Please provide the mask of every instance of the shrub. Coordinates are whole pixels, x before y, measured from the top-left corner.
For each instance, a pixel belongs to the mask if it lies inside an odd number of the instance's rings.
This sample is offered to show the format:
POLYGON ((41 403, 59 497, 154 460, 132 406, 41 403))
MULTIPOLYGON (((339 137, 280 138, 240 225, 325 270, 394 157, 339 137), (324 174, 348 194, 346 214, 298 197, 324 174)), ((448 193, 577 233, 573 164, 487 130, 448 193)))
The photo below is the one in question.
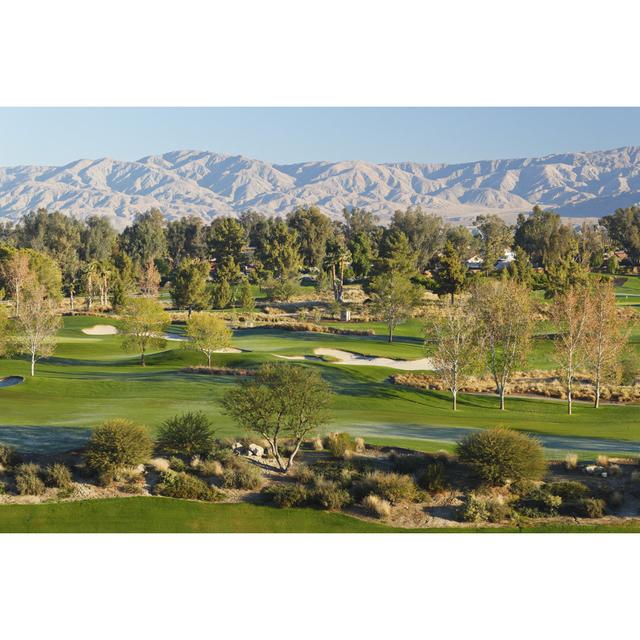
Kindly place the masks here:
POLYGON ((320 508, 332 510, 338 510, 350 502, 350 494, 344 489, 339 486, 335 481, 327 480, 323 478, 318 478, 315 482, 313 487, 310 492, 310 498, 312 503, 320 508))
POLYGON ((259 469, 252 465, 247 464, 237 467, 224 470, 222 477, 223 486, 227 488, 231 488, 249 490, 257 490, 263 486, 264 481, 259 469))
POLYGON ((303 484, 309 484, 315 481, 316 477, 317 477, 315 471, 310 467, 306 465, 302 464, 295 468, 293 474, 298 481, 303 484))
POLYGON ((62 489, 68 489, 72 484, 72 477, 69 468, 64 464, 56 463, 46 468, 46 474, 47 482, 50 486, 62 489))
POLYGON ((565 457, 564 465, 567 470, 576 470, 578 463, 578 458, 577 454, 572 453, 568 453, 565 457))
POLYGON ((162 472, 166 472, 170 469, 170 465, 169 460, 161 457, 150 459, 149 464, 155 471, 162 472))
POLYGON ((355 447, 355 443, 349 434, 345 432, 336 432, 328 434, 324 443, 324 447, 328 449, 332 456, 339 458, 344 458, 348 456, 348 452, 352 452, 355 447))
POLYGON ((114 475, 118 469, 129 466, 133 467, 146 462, 151 456, 153 444, 145 428, 130 421, 121 419, 115 419, 104 423, 95 429, 92 434, 87 448, 86 459, 88 466, 101 475, 114 475))
POLYGON ((177 472, 183 472, 186 470, 187 466, 184 460, 176 456, 171 456, 169 459, 169 467, 173 470, 177 472))
POLYGON ((200 474, 204 476, 208 476, 221 477, 224 472, 224 467, 218 460, 214 459, 208 459, 202 461, 199 466, 198 470, 200 474))
POLYGON ((17 457, 15 451, 11 446, 0 443, 0 465, 6 467, 10 466, 15 463, 16 457, 17 457))
POLYGON ((167 420, 160 426, 158 435, 157 444, 160 450, 172 454, 190 456, 198 454, 205 455, 209 452, 214 444, 214 433, 211 421, 203 412, 188 412, 181 415, 177 415, 167 420))
POLYGON ((541 486, 534 489, 528 493, 521 496, 515 506, 516 510, 523 515, 533 517, 553 516, 558 514, 560 508, 563 502, 562 497, 550 493, 545 486, 541 486))
POLYGON ((427 465, 425 469, 416 474, 416 481, 419 486, 429 492, 436 493, 443 491, 446 487, 445 470, 444 465, 438 461, 427 465))
POLYGON ((604 467, 608 467, 609 463, 609 457, 606 455, 598 455, 596 458, 596 465, 604 467))
POLYGON ((475 474, 484 482, 491 485, 501 485, 511 481, 526 479, 537 480, 542 478, 546 469, 546 464, 542 448, 538 442, 525 434, 505 429, 490 429, 466 436, 458 446, 458 453, 460 461, 469 465, 475 474))
POLYGON ((389 517, 391 513, 391 506, 388 501, 374 494, 370 494, 363 499, 362 504, 369 515, 380 519, 384 519, 389 517))
POLYGON ((324 445, 323 447, 322 439, 318 437, 315 437, 312 442, 312 446, 314 451, 320 451, 324 450, 324 445))
POLYGON ((276 506, 283 508, 297 507, 306 505, 309 498, 309 493, 308 488, 298 483, 275 483, 264 488, 262 492, 265 497, 276 506))
POLYGON ((360 437, 356 437, 354 441, 355 449, 356 452, 360 453, 364 452, 366 448, 364 439, 360 437))
POLYGON ((32 463, 22 464, 17 468, 15 479, 17 490, 20 495, 42 495, 45 491, 45 487, 44 483, 40 477, 40 467, 32 463))
POLYGON ((417 492, 415 483, 411 476, 393 473, 386 473, 378 471, 374 471, 366 474, 362 481, 355 487, 356 493, 364 497, 369 494, 375 494, 387 500, 392 504, 397 504, 404 501, 411 501, 415 499, 417 492))
POLYGON ((208 486, 205 482, 198 478, 189 474, 181 472, 169 472, 163 475, 162 482, 156 486, 156 493, 160 495, 175 498, 209 501, 216 501, 222 498, 222 493, 208 486))
POLYGON ((581 517, 592 518, 600 518, 604 516, 605 504, 604 500, 595 498, 586 498, 578 503, 581 517))
POLYGON ((560 496, 565 501, 576 501, 590 496, 591 492, 587 486, 577 481, 560 481, 546 484, 545 486, 546 491, 553 495, 560 496))
POLYGON ((463 519, 468 522, 488 522, 497 523, 509 518, 511 514, 511 509, 507 503, 497 497, 481 496, 472 493, 468 495, 463 512, 463 519))
POLYGON ((415 454, 392 455, 391 460, 393 471, 406 474, 413 474, 423 469, 428 461, 427 456, 417 453, 415 454))

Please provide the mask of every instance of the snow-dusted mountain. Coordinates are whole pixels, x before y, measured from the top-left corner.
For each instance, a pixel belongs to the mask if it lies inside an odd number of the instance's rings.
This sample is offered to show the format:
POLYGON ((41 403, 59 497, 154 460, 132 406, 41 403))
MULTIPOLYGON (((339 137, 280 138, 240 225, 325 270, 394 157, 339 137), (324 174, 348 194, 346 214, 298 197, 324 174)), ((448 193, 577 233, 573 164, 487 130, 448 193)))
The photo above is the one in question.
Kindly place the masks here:
POLYGON ((623 147, 616 150, 559 154, 535 158, 483 161, 458 164, 436 164, 400 163, 376 164, 358 161, 318 162, 278 165, 242 157, 197 151, 175 151, 130 162, 109 159, 79 160, 64 166, 23 166, 0 168, 0 218, 16 219, 28 211, 43 207, 81 217, 93 214, 107 214, 115 225, 122 228, 136 212, 158 207, 169 219, 194 214, 208 220, 219 215, 232 215, 250 209, 273 214, 285 213, 300 204, 316 204, 330 215, 339 216, 345 206, 365 207, 379 214, 383 220, 397 209, 416 204, 451 220, 462 220, 484 212, 497 212, 509 218, 538 204, 573 218, 597 217, 611 213, 615 208, 640 202, 640 147, 623 147))

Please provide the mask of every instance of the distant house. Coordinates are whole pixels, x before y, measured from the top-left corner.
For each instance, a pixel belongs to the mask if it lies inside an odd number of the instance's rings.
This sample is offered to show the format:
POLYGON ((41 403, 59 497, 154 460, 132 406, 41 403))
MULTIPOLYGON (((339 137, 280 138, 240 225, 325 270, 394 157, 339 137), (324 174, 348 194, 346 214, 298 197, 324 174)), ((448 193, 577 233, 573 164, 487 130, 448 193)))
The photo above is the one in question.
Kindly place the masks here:
POLYGON ((496 262, 495 267, 496 270, 500 271, 508 267, 515 259, 515 254, 511 249, 506 249, 502 257, 496 262))
POLYGON ((469 270, 477 270, 482 269, 484 262, 483 258, 477 255, 473 256, 466 261, 466 265, 469 270))

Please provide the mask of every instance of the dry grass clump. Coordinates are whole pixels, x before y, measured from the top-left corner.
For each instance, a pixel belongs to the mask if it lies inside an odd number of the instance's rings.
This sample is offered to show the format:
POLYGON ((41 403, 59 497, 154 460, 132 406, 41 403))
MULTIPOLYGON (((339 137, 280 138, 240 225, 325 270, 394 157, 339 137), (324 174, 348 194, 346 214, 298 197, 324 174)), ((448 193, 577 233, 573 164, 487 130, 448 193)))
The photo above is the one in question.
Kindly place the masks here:
POLYGON ((569 453, 565 456, 564 463, 566 470, 575 470, 578 465, 578 458, 577 454, 573 453, 569 453))
POLYGON ((391 513, 391 504, 386 500, 374 494, 370 494, 363 499, 362 505, 370 516, 381 519, 385 519, 389 517, 391 513))
POLYGON ((149 465, 156 471, 162 473, 169 471, 170 463, 168 459, 160 457, 156 457, 149 461, 149 465))
POLYGON ((598 466, 607 467, 609 466, 609 457, 606 455, 598 455, 596 458, 596 463, 598 466))
POLYGON ((312 440, 312 447, 314 451, 323 451, 324 449, 323 443, 321 438, 318 436, 312 440))
POLYGON ((371 494, 378 495, 393 504, 397 504, 403 502, 411 502, 416 498, 417 492, 416 484, 411 476, 394 473, 385 473, 381 471, 374 471, 366 474, 357 487, 357 492, 364 496, 371 494))
POLYGON ((40 476, 41 471, 40 466, 32 463, 20 464, 17 469, 15 478, 17 490, 20 495, 41 495, 45 493, 45 486, 40 476))
POLYGON ((361 453, 365 451, 365 442, 363 438, 361 437, 356 437, 354 441, 355 450, 357 453, 361 453))
POLYGON ((349 434, 345 432, 330 432, 325 438, 323 442, 323 446, 328 449, 332 456, 341 459, 349 459, 351 456, 355 448, 355 443, 349 434))
POLYGON ((198 471, 202 476, 215 477, 222 477, 224 472, 224 468, 221 462, 215 459, 209 459, 201 461, 198 467, 198 471))
POLYGON ((72 477, 69 469, 65 464, 59 463, 55 463, 46 468, 46 476, 48 485, 62 489, 67 489, 71 487, 72 483, 72 477))
POLYGON ((264 484, 264 480, 260 471, 256 466, 248 463, 244 463, 224 470, 222 476, 222 483, 225 488, 231 488, 245 490, 256 490, 261 488, 264 484))

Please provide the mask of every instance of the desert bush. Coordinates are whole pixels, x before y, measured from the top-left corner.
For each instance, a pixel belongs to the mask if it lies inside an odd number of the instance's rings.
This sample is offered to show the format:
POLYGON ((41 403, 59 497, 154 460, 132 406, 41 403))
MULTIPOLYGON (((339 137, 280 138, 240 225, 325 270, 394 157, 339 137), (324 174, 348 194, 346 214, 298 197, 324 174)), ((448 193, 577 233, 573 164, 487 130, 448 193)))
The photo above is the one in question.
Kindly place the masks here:
POLYGON ((168 419, 160 426, 157 441, 157 445, 160 450, 172 454, 190 456, 199 454, 206 455, 214 445, 214 433, 211 421, 203 412, 188 412, 168 419))
POLYGON ((576 470, 578 463, 578 458, 577 454, 572 453, 568 453, 565 457, 564 463, 567 470, 576 470))
POLYGON ((88 444, 86 454, 86 460, 89 467, 101 475, 115 474, 118 469, 129 466, 133 467, 146 462, 150 458, 153 448, 153 443, 145 428, 128 420, 120 419, 105 422, 94 430, 88 444))
POLYGON ((169 461, 165 458, 158 457, 150 460, 149 464, 155 471, 162 472, 166 472, 170 469, 170 465, 169 461))
POLYGON ((309 484, 315 481, 317 476, 315 472, 312 468, 307 465, 302 464, 295 468, 292 475, 296 478, 297 481, 303 484, 309 484))
POLYGON ((0 443, 0 464, 4 467, 10 466, 15 463, 16 459, 16 454, 15 450, 11 446, 0 443))
POLYGON ((370 516, 381 519, 385 519, 389 517, 391 513, 391 506, 388 501, 374 494, 370 494, 362 500, 362 505, 370 516))
POLYGON ((416 481, 419 486, 429 492, 436 493, 443 491, 446 487, 445 466, 439 461, 429 464, 421 471, 416 474, 416 481))
POLYGON ((257 490, 263 486, 264 481, 259 469, 253 465, 247 464, 236 467, 225 469, 222 475, 222 483, 225 488, 230 488, 248 490, 257 490))
POLYGON ((168 461, 169 463, 169 467, 173 470, 177 472, 182 472, 186 471, 187 465, 183 459, 176 456, 171 456, 168 461))
POLYGON ((606 455, 598 455, 595 462, 597 466, 608 467, 609 463, 609 457, 606 455))
POLYGON ((68 489, 72 484, 72 477, 69 469, 65 464, 59 463, 55 463, 46 468, 46 474, 47 484, 50 486, 62 489, 68 489))
POLYGON ((312 440, 312 447, 314 451, 320 451, 324 450, 324 448, 322 440, 320 437, 317 437, 312 440))
POLYGON ((273 483, 262 490, 263 495, 271 502, 275 505, 282 508, 298 507, 306 505, 309 499, 309 491, 307 487, 298 483, 273 483))
POLYGON ((485 496, 481 496, 471 493, 467 497, 462 514, 464 521, 477 523, 486 522, 496 523, 501 522, 509 518, 511 514, 511 507, 499 497, 485 496))
POLYGON ((221 499, 222 495, 219 491, 209 486, 202 480, 192 475, 182 472, 169 472, 163 475, 162 480, 156 487, 156 493, 163 496, 175 498, 208 501, 216 501, 221 499))
POLYGON ((386 473, 379 471, 374 471, 366 474, 363 479, 354 486, 354 491, 357 497, 361 498, 370 494, 375 494, 389 501, 392 505, 402 502, 407 502, 415 499, 417 491, 415 483, 411 476, 394 473, 386 473))
POLYGON ((327 480, 323 478, 317 478, 310 491, 310 500, 312 504, 321 508, 331 510, 338 510, 350 502, 351 498, 349 492, 342 488, 335 481, 327 480))
POLYGON ((354 440, 354 450, 359 453, 361 453, 365 451, 366 447, 364 439, 361 437, 356 437, 354 440))
POLYGON ((352 452, 355 447, 355 443, 349 434, 345 432, 334 432, 327 435, 323 444, 326 449, 328 449, 332 456, 339 458, 344 458, 348 457, 348 452, 352 452))
POLYGON ((15 478, 17 490, 20 495, 42 495, 45 491, 45 485, 40 476, 41 470, 38 465, 31 463, 26 463, 21 465, 17 468, 15 478))
POLYGON ((557 515, 563 503, 562 497, 551 494, 545 486, 540 486, 521 496, 514 506, 517 512, 528 517, 541 517, 557 515))
POLYGON ((534 439, 524 434, 515 431, 500 429, 491 429, 468 435, 458 444, 458 453, 460 461, 467 464, 478 477, 485 483, 496 486, 512 481, 526 479, 537 480, 542 478, 546 469, 546 463, 541 445, 534 439))
POLYGON ((577 505, 579 513, 575 514, 587 518, 600 518, 604 516, 605 506, 605 501, 598 498, 587 498, 580 501, 577 505))
POLYGON ((590 496, 591 492, 589 488, 581 482, 571 481, 558 481, 544 485, 545 490, 552 495, 560 496, 565 501, 576 501, 590 496))
POLYGON ((398 473, 409 474, 414 474, 425 468, 425 466, 428 462, 429 458, 423 454, 418 453, 414 454, 400 454, 402 455, 393 454, 390 458, 393 471, 398 473))
POLYGON ((224 472, 224 468, 221 462, 216 459, 204 459, 200 464, 198 468, 198 472, 203 476, 208 476, 221 477, 224 472))

